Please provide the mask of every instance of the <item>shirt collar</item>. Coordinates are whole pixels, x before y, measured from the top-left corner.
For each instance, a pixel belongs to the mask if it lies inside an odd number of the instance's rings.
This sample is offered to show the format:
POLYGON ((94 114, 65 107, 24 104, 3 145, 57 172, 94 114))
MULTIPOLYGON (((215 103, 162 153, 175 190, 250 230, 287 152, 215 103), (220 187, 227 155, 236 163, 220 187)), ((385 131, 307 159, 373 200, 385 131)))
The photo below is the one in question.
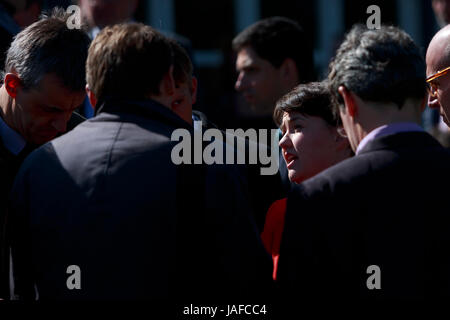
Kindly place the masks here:
POLYGON ((416 123, 410 122, 399 122, 397 123, 393 123, 381 126, 373 130, 367 135, 362 139, 357 148, 355 154, 358 155, 361 150, 371 141, 375 139, 380 137, 398 133, 403 132, 412 132, 416 131, 423 132, 423 128, 416 123))
POLYGON ((15 155, 18 155, 24 148, 26 144, 26 142, 24 138, 18 133, 9 127, 4 120, 0 117, 0 136, 3 141, 5 148, 15 155))

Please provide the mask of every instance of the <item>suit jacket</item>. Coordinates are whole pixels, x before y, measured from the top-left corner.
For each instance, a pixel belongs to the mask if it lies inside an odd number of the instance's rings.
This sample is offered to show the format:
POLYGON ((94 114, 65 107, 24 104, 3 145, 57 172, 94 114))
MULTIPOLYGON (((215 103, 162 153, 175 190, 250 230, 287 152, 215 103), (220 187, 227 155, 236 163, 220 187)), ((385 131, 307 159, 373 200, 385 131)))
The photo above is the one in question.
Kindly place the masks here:
POLYGON ((357 156, 346 160, 328 169, 298 186, 294 186, 289 195, 287 213, 280 253, 278 277, 281 291, 292 298, 319 299, 342 299, 351 298, 374 299, 425 299, 450 295, 450 232, 448 198, 448 184, 450 180, 450 154, 433 138, 425 132, 408 132, 381 137, 368 143, 357 156), (378 266, 380 272, 373 271, 369 266, 378 266), (381 284, 381 289, 372 289, 376 283, 381 284))
MULTIPOLYGON (((9 267, 10 263, 9 256, 9 247, 6 240, 8 202, 10 193, 14 179, 23 161, 36 146, 27 144, 23 150, 17 155, 12 154, 4 145, 3 141, 0 136, 0 203, 3 203, 0 207, 0 298, 7 299, 10 295, 10 290, 9 285, 10 281, 9 274, 9 267)), ((67 131, 69 131, 85 120, 85 118, 76 113, 73 113, 67 125, 67 131)))
POLYGON ((12 194, 11 233, 17 292, 24 299, 34 299, 34 283, 41 299, 130 299, 175 298, 192 300, 196 297, 217 299, 258 294, 266 295, 271 285, 270 273, 271 262, 263 247, 246 201, 247 195, 241 186, 243 177, 231 166, 175 165, 171 159, 171 150, 177 142, 171 141, 171 134, 175 128, 183 128, 192 133, 192 127, 167 108, 153 101, 106 101, 99 109, 99 115, 86 121, 71 132, 41 147, 29 156, 18 174, 12 194), (70 265, 77 265, 81 271, 81 290, 70 290, 66 285, 69 275, 65 272, 70 265))
MULTIPOLYGON (((283 157, 280 153, 279 162, 279 171, 272 175, 262 175, 261 170, 264 166, 259 161, 255 164, 247 164, 238 166, 242 172, 241 174, 246 177, 245 181, 244 188, 248 193, 253 211, 256 224, 260 233, 263 230, 267 212, 272 203, 282 198, 287 196, 287 190, 289 189, 290 183, 287 174, 287 168, 283 157)), ((193 111, 194 116, 202 121, 203 132, 210 128, 217 129, 219 128, 207 119, 206 115, 194 109, 193 111)), ((245 159, 249 159, 250 144, 253 144, 252 148, 262 148, 264 144, 255 147, 254 142, 250 142, 247 137, 245 140, 245 159)), ((268 145, 266 154, 271 155, 271 149, 268 145)), ((222 130, 224 142, 226 135, 222 130)), ((235 147, 233 152, 239 152, 235 147)), ((226 159, 224 154, 223 162, 225 163, 226 159)))

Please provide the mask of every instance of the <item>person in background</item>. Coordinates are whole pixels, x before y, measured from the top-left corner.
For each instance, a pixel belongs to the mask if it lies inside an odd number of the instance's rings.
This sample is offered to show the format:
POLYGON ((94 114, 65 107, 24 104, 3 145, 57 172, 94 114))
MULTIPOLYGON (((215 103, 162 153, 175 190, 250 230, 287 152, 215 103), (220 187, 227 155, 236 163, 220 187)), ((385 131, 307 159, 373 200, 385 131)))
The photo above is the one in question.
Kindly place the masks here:
MULTIPOLYGON (((174 98, 172 104, 172 110, 184 120, 194 126, 194 130, 199 130, 198 121, 202 121, 202 130, 213 128, 217 129, 217 127, 209 121, 203 113, 193 109, 193 105, 196 101, 197 85, 197 79, 193 75, 193 67, 190 59, 186 51, 179 45, 174 45, 174 71, 175 89, 174 98)), ((261 166, 247 164, 242 168, 241 176, 245 177, 250 190, 257 190, 257 193, 251 202, 258 230, 262 230, 264 223, 267 207, 262 206, 265 202, 281 198, 282 192, 273 192, 272 189, 277 190, 281 189, 281 182, 279 174, 271 176, 261 176, 260 171, 261 166), (268 192, 273 198, 267 197, 268 192), (264 202, 260 197, 265 197, 264 202)), ((249 143, 253 143, 246 140, 246 150, 250 148, 249 143)), ((226 139, 224 134, 224 144, 226 139)))
POLYGON ((441 29, 445 26, 450 23, 450 1, 448 0, 432 0, 432 7, 437 21, 441 29))
MULTIPOLYGON (((240 112, 239 128, 268 129, 277 127, 273 121, 273 113, 276 101, 299 84, 312 81, 314 77, 313 51, 309 43, 307 35, 301 26, 291 19, 284 17, 270 17, 259 21, 246 28, 233 39, 232 46, 237 55, 236 68, 238 75, 235 85, 236 91, 243 96, 248 106, 248 110, 240 112)), ((272 203, 276 200, 285 197, 291 186, 288 176, 286 165, 280 153, 279 158, 279 175, 281 182, 281 187, 271 181, 262 181, 249 187, 255 202, 259 202, 260 220, 261 231, 265 220, 265 214, 272 203)), ((271 150, 271 152, 278 152, 281 150, 271 150)))
POLYGON ((3 70, 6 57, 6 53, 13 39, 13 37, 23 29, 38 20, 40 14, 42 9, 42 0, 0 0, 0 70, 3 70))
POLYGON ((139 3, 139 0, 116 0, 112 1, 104 0, 78 0, 78 5, 80 6, 82 19, 88 27, 88 32, 92 40, 104 27, 107 26, 131 21, 139 3))
POLYGON ((284 17, 271 17, 259 21, 246 28, 233 39, 232 46, 237 55, 236 64, 236 69, 238 76, 234 87, 244 98, 251 110, 252 119, 248 125, 242 125, 242 127, 261 128, 274 128, 272 117, 276 101, 298 84, 312 81, 314 77, 312 49, 308 46, 307 35, 297 22, 284 17))

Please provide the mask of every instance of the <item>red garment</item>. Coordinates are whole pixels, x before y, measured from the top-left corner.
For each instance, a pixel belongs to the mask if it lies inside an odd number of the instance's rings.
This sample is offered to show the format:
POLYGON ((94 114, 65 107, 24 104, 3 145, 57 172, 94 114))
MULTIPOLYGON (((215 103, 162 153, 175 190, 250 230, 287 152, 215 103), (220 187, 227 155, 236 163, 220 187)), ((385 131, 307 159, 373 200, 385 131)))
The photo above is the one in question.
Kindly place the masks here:
POLYGON ((276 280, 277 267, 279 255, 280 247, 281 240, 284 227, 285 216, 287 204, 287 198, 283 198, 274 202, 270 207, 267 213, 264 228, 261 234, 262 241, 264 245, 266 250, 272 255, 273 263, 273 279, 276 280))

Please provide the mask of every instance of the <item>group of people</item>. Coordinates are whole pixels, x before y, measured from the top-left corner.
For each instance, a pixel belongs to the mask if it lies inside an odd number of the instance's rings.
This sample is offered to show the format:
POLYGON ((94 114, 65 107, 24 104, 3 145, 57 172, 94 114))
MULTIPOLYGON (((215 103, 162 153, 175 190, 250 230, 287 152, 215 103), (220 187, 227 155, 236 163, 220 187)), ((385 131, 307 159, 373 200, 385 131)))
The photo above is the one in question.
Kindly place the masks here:
MULTIPOLYGON (((0 213, 0 299, 47 300, 132 300, 171 298, 182 301, 240 299, 271 301, 298 299, 420 299, 450 296, 450 221, 445 201, 446 183, 450 177, 450 153, 419 126, 422 113, 426 106, 439 109, 446 122, 450 124, 450 28, 441 29, 430 43, 425 60, 412 38, 399 28, 387 26, 372 30, 357 24, 349 31, 329 66, 327 79, 312 83, 312 52, 303 47, 304 32, 296 22, 282 17, 265 18, 244 30, 232 42, 237 54, 236 68, 238 73, 236 88, 265 123, 269 117, 280 130, 281 161, 278 173, 272 176, 259 175, 262 164, 174 164, 171 155, 175 143, 171 137, 175 129, 184 128, 194 137, 199 118, 205 128, 212 126, 203 115, 192 111, 198 84, 188 52, 176 41, 145 25, 133 22, 105 26, 91 39, 85 30, 67 28, 68 13, 58 9, 19 32, 7 50, 0 94, 0 163, 2 207, 0 213), (86 105, 87 98, 96 115, 87 121, 75 111, 86 105)), ((193 146, 189 156, 195 157, 199 146, 193 146)))

